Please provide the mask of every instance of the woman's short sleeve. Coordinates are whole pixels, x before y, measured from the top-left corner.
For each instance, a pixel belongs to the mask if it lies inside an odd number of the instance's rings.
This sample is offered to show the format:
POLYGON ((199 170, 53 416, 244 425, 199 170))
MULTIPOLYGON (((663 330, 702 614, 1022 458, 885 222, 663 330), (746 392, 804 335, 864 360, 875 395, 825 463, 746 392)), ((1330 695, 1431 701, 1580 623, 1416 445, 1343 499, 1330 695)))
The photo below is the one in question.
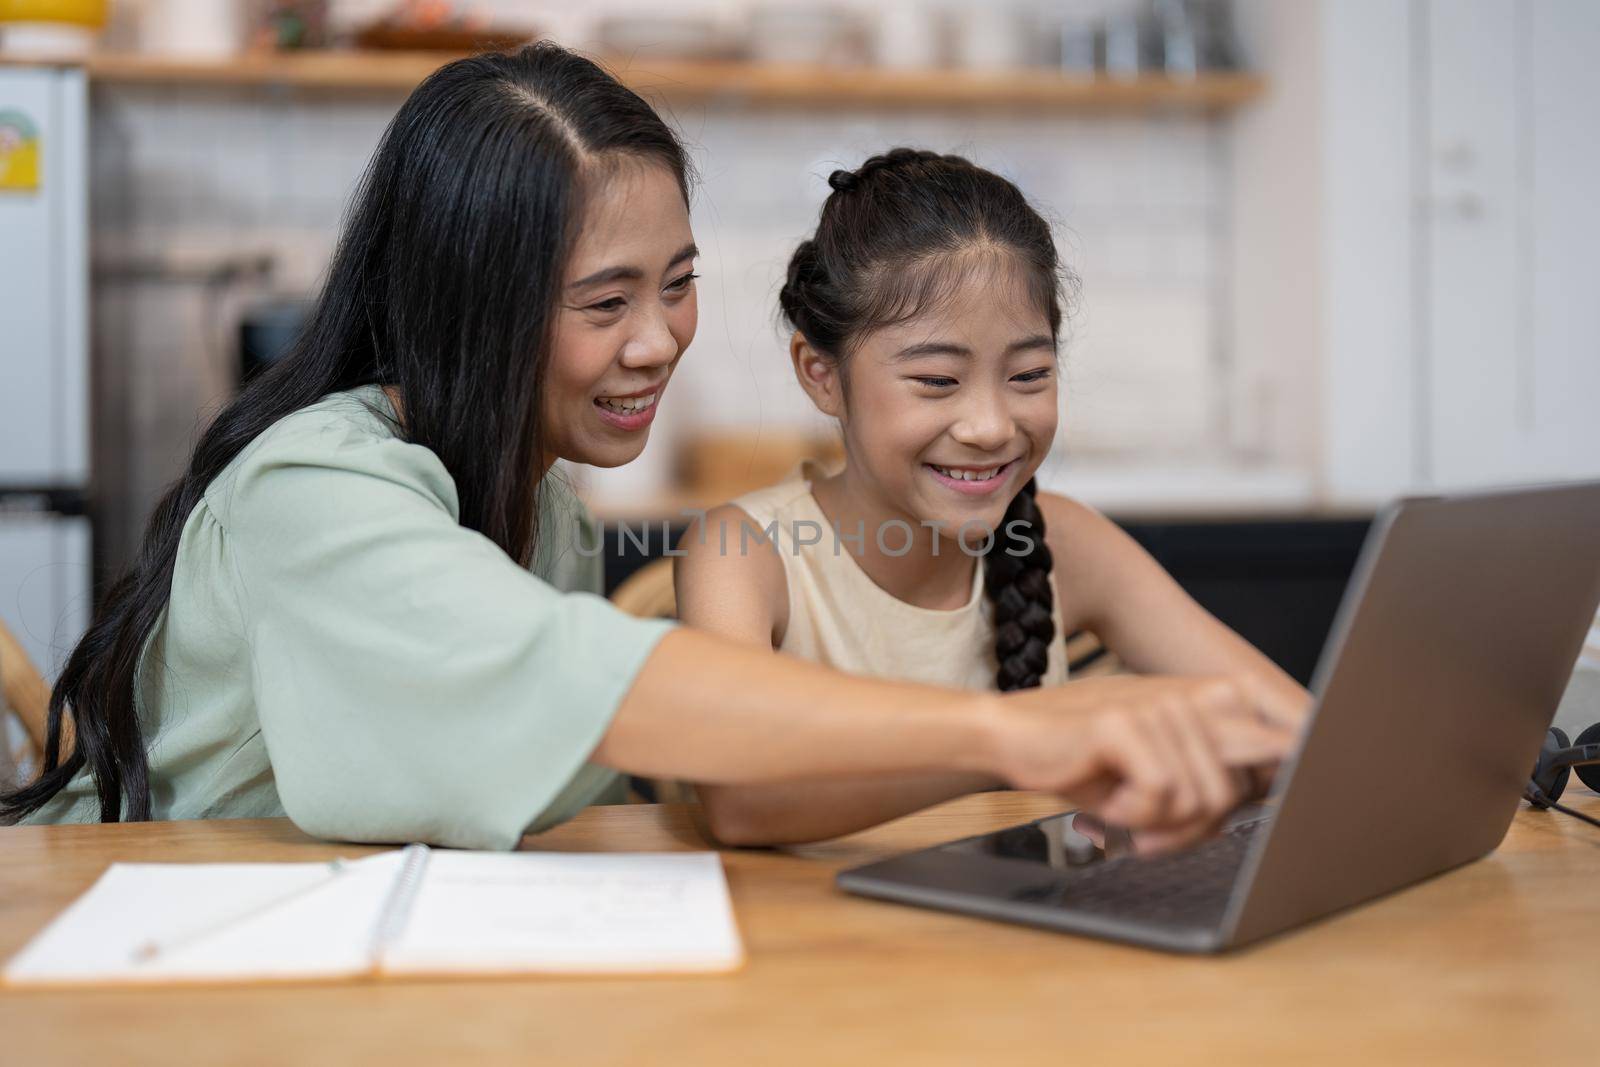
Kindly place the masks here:
POLYGON ((252 688, 281 803, 295 824, 317 836, 358 841, 419 840, 459 847, 509 848, 585 764, 646 658, 671 624, 630 618, 591 593, 562 593, 520 566, 486 538, 458 524, 455 486, 433 452, 337 419, 307 415, 280 423, 207 492, 207 502, 227 535, 252 662, 252 688))

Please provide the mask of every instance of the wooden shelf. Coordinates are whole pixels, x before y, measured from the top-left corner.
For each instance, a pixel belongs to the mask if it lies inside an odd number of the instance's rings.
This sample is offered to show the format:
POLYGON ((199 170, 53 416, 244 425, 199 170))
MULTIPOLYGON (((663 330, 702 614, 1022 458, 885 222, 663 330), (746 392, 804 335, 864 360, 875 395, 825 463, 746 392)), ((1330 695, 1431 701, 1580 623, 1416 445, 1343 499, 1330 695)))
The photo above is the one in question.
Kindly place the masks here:
MULTIPOLYGON (((1248 74, 1216 73, 1185 81, 1152 75, 1129 80, 1071 77, 1043 69, 990 73, 948 70, 909 71, 715 62, 618 60, 609 64, 629 86, 653 98, 730 106, 829 109, 884 108, 996 108, 1060 112, 1135 112, 1168 111, 1211 114, 1228 112, 1260 96, 1266 87, 1260 78, 1248 74)), ((258 87, 317 92, 408 91, 451 56, 426 53, 325 52, 245 54, 225 61, 176 59, 126 54, 95 54, 86 63, 91 79, 103 84, 211 87, 258 87)))

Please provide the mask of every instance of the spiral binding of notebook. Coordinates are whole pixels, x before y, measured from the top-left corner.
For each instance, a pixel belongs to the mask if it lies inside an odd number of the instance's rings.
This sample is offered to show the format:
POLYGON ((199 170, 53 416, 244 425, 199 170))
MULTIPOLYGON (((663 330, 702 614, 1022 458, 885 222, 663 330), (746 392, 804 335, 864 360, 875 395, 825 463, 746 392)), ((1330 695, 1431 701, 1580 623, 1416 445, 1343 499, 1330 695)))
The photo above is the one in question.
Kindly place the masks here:
POLYGON ((425 844, 411 844, 402 849, 403 865, 390 888, 375 926, 370 951, 370 957, 375 971, 381 970, 383 958, 386 951, 403 933, 430 857, 430 850, 425 844))

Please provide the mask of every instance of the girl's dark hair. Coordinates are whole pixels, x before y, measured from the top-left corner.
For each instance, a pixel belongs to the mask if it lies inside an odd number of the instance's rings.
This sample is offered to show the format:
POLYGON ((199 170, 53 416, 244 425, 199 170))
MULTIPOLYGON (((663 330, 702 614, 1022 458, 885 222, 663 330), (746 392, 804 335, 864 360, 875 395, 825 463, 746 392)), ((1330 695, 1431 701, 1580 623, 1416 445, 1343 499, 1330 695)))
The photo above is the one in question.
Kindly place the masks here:
POLYGON ((14 822, 41 808, 87 765, 95 778, 102 822, 151 818, 148 759, 135 704, 139 654, 168 603, 182 527, 209 484, 248 444, 279 420, 328 394, 375 382, 395 386, 404 399, 402 437, 435 453, 455 481, 462 525, 482 533, 519 562, 531 560, 537 521, 537 468, 541 455, 540 405, 564 270, 582 213, 585 182, 625 157, 668 167, 688 198, 689 166, 679 141, 649 105, 591 61, 546 42, 506 54, 486 54, 450 63, 429 76, 400 107, 376 150, 351 207, 322 292, 291 352, 248 385, 202 434, 184 473, 155 507, 135 563, 109 590, 89 630, 73 651, 52 693, 43 774, 31 784, 0 797, 0 821, 14 822), (69 709, 77 740, 70 754, 61 753, 62 723, 69 709))
MULTIPOLYGON (((1049 323, 1052 338, 1059 338, 1064 294, 1075 281, 1061 266, 1050 227, 1013 183, 958 156, 899 147, 868 159, 856 171, 834 170, 815 235, 795 249, 780 296, 782 315, 813 349, 842 363, 862 336, 907 321, 948 299, 970 277, 968 253, 998 252, 1011 257, 1049 323)), ((997 688, 1006 691, 1037 686, 1047 669, 1049 648, 1056 635, 1052 614, 1051 557, 1044 540, 1045 525, 1035 500, 1036 484, 1031 479, 1009 506, 985 560, 985 586, 996 616, 997 688)))

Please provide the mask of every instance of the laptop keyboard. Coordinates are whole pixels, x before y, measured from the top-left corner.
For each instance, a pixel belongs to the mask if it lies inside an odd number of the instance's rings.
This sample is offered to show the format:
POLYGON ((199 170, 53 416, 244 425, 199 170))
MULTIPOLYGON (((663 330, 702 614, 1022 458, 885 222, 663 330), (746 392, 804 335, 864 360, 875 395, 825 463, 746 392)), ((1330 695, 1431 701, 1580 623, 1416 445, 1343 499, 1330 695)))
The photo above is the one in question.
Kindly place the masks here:
POLYGON ((1069 871, 1064 885, 1061 881, 1020 891, 1015 899, 1132 920, 1180 926, 1212 926, 1221 921, 1230 893, 1255 833, 1270 823, 1268 817, 1231 826, 1219 835, 1182 852, 1148 857, 1124 856, 1069 871))

